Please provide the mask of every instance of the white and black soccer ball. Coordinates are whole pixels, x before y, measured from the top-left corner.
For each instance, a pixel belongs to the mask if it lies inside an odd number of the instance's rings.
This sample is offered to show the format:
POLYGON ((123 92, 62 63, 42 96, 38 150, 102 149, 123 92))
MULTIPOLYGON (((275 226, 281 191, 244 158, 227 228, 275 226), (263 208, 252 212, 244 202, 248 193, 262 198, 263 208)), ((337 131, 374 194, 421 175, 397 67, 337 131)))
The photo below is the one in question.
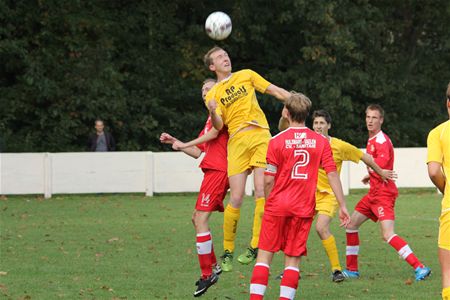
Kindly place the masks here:
POLYGON ((207 18, 205 24, 205 28, 207 35, 211 38, 215 40, 223 40, 227 38, 230 34, 232 30, 232 23, 230 18, 225 12, 217 11, 210 14, 207 18))

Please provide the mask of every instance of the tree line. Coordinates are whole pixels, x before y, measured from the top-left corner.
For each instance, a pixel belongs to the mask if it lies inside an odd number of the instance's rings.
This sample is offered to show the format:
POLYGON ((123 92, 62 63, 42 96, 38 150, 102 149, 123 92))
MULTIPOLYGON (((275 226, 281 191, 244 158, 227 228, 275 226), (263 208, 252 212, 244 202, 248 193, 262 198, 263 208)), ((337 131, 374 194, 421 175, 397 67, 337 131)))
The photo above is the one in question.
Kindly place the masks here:
MULTIPOLYGON (((443 0, 430 1, 306 0, 283 0, 270 2, 258 0, 222 1, 142 1, 2 0, 0 4, 0 75, 0 143, 3 152, 84 151, 96 118, 101 118, 117 140, 117 150, 128 151, 142 150, 153 151, 168 150, 159 143, 159 134, 164 130, 184 140, 194 138, 202 127, 207 115, 200 93, 201 81, 213 75, 203 66, 202 57, 215 44, 229 51, 234 70, 252 68, 273 83, 289 90, 301 91, 311 98, 315 109, 326 108, 333 117, 331 134, 363 147, 367 138, 364 120, 364 107, 370 103, 380 103, 386 110, 384 129, 390 136, 396 147, 424 146, 429 129, 447 118, 444 108, 445 87, 450 80, 450 2, 443 0), (233 23, 233 32, 227 40, 218 42, 209 39, 204 32, 204 22, 208 14, 217 10, 229 13, 233 23)), ((260 94, 259 99, 274 134, 282 105, 273 98, 260 94)))

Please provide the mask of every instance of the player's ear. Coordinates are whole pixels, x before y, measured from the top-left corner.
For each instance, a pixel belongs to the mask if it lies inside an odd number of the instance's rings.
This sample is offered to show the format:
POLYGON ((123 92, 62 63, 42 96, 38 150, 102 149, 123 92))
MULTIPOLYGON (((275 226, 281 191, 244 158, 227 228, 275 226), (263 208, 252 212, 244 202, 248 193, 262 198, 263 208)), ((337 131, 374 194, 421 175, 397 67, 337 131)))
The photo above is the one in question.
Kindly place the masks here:
POLYGON ((214 65, 215 64, 210 64, 209 66, 209 70, 213 72, 215 72, 216 68, 214 65))

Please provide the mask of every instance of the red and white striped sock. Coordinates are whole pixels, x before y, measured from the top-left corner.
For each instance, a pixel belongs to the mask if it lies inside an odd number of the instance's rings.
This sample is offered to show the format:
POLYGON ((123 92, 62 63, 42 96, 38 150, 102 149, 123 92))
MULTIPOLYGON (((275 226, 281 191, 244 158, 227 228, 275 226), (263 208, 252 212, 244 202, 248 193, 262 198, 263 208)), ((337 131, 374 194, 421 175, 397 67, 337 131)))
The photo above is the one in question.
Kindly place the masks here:
MULTIPOLYGON (((213 268, 217 263, 217 260, 215 255, 214 248, 213 244, 212 243, 211 254, 211 264, 213 268)), ((212 236, 211 239, 212 241, 212 236)))
POLYGON ((267 287, 269 275, 269 265, 262 263, 256 263, 254 267, 251 279, 250 290, 250 300, 260 300, 264 298, 264 294, 267 287))
POLYGON ((359 237, 358 230, 353 230, 347 229, 346 232, 347 245, 346 248, 346 266, 347 270, 352 271, 358 271, 358 264, 359 242, 359 237))
POLYGON ((423 267, 423 265, 414 254, 412 250, 409 246, 402 238, 395 234, 389 238, 387 242, 393 247, 404 260, 414 268, 414 270, 418 267, 423 267))
POLYGON ((280 285, 280 300, 291 300, 295 298, 295 295, 297 290, 299 278, 300 278, 299 269, 294 267, 286 267, 284 270, 283 276, 280 285))
POLYGON ((205 278, 209 277, 212 273, 211 255, 212 251, 212 241, 210 232, 205 232, 203 233, 198 233, 196 237, 196 241, 197 251, 200 267, 202 273, 202 277, 205 278))

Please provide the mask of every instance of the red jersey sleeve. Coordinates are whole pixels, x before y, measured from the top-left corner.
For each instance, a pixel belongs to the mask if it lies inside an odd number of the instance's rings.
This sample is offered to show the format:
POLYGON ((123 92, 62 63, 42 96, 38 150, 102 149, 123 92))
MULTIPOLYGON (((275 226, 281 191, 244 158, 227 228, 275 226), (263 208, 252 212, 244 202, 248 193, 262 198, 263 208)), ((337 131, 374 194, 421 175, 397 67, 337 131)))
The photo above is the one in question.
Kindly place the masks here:
POLYGON ((334 171, 337 171, 337 169, 334 161, 333 158, 331 147, 328 141, 325 141, 324 143, 324 147, 321 158, 321 165, 327 174, 334 171))

